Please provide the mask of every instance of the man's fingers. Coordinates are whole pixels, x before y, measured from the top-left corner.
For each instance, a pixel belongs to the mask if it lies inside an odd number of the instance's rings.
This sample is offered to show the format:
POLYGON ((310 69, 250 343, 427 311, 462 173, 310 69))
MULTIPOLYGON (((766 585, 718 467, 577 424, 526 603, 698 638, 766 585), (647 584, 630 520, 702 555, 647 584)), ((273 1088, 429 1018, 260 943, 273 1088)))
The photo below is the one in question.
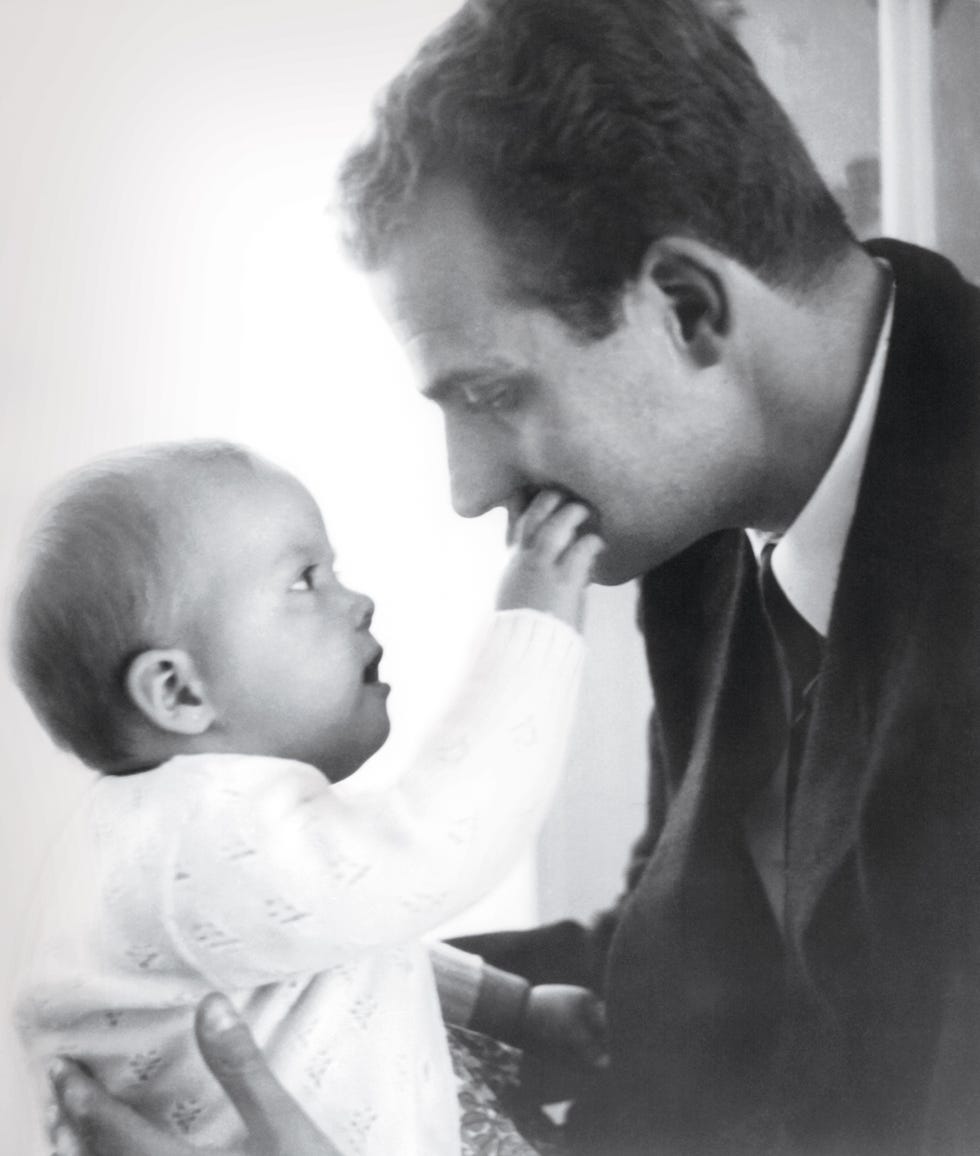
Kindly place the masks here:
POLYGON ((49 1070, 50 1083, 61 1114, 61 1122, 53 1129, 56 1156, 181 1156, 192 1156, 193 1150, 169 1137, 166 1133, 149 1124, 134 1111, 111 1096, 76 1064, 70 1060, 57 1059, 49 1070))
POLYGON ((50 1138, 52 1143, 54 1156, 89 1156, 89 1150, 83 1144, 81 1140, 71 1127, 62 1121, 53 1128, 50 1138))
POLYGON ((63 1122, 60 1106, 55 1101, 48 1104, 44 1111, 44 1124, 45 1130, 48 1140, 54 1143, 55 1131, 63 1122))
POLYGON ((543 1105, 562 1102, 580 1097, 595 1087, 596 1081, 601 1078, 598 1070, 594 1068, 575 1067, 550 1061, 525 1053, 521 1062, 519 1079, 522 1099, 543 1105))
POLYGON ((606 1070, 610 1065, 611 1061, 607 1050, 596 1041, 592 1040, 587 1046, 584 1053, 584 1060, 587 1066, 599 1070, 606 1070))
POLYGON ((607 1045, 603 1035, 595 1031, 589 1031, 583 1037, 581 1043, 581 1053, 582 1059, 587 1066, 599 1069, 604 1069, 610 1066, 610 1058, 607 1045))
POLYGON ((47 1138, 50 1143, 53 1156, 88 1156, 87 1151, 80 1138, 65 1118, 57 1098, 58 1094, 52 1075, 51 1083, 56 1099, 47 1105, 44 1114, 44 1122, 47 1138))
POLYGON ((269 1132, 269 1114, 279 1109, 286 1094, 267 1066, 247 1026, 242 1022, 226 997, 213 992, 200 1003, 195 1019, 195 1031, 201 1053, 206 1063, 237 1109, 249 1131, 269 1132))
POLYGON ((584 1003, 583 1010, 588 1033, 587 1056, 588 1062, 598 1069, 607 1068, 610 1063, 607 1041, 607 1023, 605 1003, 592 994, 584 1003))
POLYGON ((338 1152, 315 1126, 274 1076, 247 1027, 239 1018, 227 998, 213 992, 200 1003, 195 1019, 195 1031, 200 1051, 209 1068, 220 1083, 240 1114, 248 1130, 251 1148, 260 1153, 287 1153, 291 1156, 339 1156, 338 1152))
MULTIPOLYGON (((225 997, 213 993, 202 1002, 195 1017, 195 1032, 203 1057, 242 1117, 249 1134, 248 1152, 267 1156, 280 1152, 292 1156, 340 1156, 339 1151, 317 1130, 308 1117, 276 1080, 249 1032, 225 997)), ((48 1073, 60 1121, 53 1121, 53 1140, 57 1156, 193 1156, 197 1151, 144 1119, 109 1094, 77 1064, 67 1059, 57 1059, 48 1073)))

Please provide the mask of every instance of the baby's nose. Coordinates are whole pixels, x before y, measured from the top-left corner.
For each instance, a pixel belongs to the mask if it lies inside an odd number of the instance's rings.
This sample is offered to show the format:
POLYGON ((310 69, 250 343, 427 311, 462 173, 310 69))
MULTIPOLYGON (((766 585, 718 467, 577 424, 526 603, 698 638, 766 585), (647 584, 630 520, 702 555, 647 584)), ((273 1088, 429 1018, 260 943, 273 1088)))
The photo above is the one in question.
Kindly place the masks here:
POLYGON ((353 604, 354 618, 358 629, 366 630, 370 627, 375 609, 375 604, 369 596, 359 593, 353 593, 353 604))

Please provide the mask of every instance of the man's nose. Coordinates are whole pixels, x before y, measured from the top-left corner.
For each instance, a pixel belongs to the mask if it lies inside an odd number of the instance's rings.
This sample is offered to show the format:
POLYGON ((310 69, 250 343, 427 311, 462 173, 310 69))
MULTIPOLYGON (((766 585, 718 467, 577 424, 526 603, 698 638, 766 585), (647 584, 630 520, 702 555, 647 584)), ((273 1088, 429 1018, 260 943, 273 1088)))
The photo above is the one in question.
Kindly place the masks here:
POLYGON ((454 430, 451 422, 446 423, 446 441, 452 504, 457 515, 468 518, 479 517, 495 507, 504 505, 510 500, 517 485, 516 474, 490 440, 477 434, 454 430))

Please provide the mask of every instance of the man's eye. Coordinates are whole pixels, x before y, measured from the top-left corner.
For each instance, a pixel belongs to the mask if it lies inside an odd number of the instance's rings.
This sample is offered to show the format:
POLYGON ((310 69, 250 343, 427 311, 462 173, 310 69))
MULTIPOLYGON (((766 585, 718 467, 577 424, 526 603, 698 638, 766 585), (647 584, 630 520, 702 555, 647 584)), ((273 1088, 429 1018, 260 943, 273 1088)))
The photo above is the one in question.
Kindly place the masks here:
POLYGON ((290 585, 290 591, 310 591, 315 588, 316 572, 317 568, 314 564, 305 568, 297 579, 290 585))

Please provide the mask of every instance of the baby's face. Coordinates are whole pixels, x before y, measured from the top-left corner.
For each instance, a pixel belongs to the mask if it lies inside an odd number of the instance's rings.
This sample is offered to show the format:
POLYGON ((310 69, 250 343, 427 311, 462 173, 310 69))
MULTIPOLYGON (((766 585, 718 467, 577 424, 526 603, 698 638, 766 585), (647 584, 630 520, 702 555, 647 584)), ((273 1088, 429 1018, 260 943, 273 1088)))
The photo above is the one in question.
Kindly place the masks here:
POLYGON ((207 737, 221 751, 293 758, 317 766, 334 782, 352 773, 383 744, 390 730, 386 704, 389 687, 377 679, 381 648, 369 630, 374 606, 369 598, 344 588, 333 571, 333 555, 318 508, 307 491, 287 474, 265 469, 254 478, 217 481, 203 493, 188 495, 191 577, 183 645, 194 658, 216 717, 207 737))

